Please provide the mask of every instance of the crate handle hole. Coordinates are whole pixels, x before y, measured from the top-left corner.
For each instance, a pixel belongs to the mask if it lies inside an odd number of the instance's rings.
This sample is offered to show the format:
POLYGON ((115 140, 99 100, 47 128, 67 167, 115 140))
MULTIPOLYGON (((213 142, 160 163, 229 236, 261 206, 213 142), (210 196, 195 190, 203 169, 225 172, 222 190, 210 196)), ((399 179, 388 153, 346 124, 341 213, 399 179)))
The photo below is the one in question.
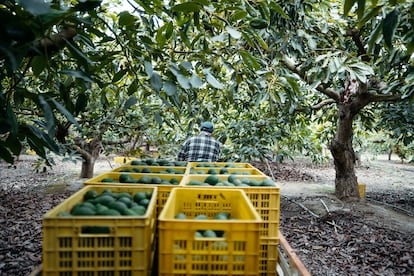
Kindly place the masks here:
POLYGON ((111 232, 111 227, 107 226, 82 226, 80 232, 82 234, 110 234, 111 232))

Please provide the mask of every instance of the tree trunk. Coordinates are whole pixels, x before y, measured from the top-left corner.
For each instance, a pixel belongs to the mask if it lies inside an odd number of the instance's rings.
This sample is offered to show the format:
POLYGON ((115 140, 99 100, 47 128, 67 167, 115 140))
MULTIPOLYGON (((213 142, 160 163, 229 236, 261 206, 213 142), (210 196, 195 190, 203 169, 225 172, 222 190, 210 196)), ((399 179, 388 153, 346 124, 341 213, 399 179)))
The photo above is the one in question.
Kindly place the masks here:
POLYGON ((335 193, 338 198, 342 200, 352 200, 359 199, 359 193, 357 179, 354 168, 355 162, 355 155, 352 144, 353 138, 353 131, 352 126, 354 114, 352 112, 349 104, 340 103, 338 106, 338 124, 335 136, 331 143, 330 148, 334 161, 336 175, 335 182, 335 193))
POLYGON ((82 143, 78 143, 77 148, 76 146, 77 151, 81 154, 83 160, 82 163, 81 171, 80 176, 82 178, 92 178, 94 174, 94 168, 95 162, 99 156, 102 147, 101 142, 101 137, 102 136, 98 135, 88 143, 84 142, 82 143))
POLYGON ((80 176, 82 178, 92 178, 94 174, 94 167, 96 159, 90 155, 86 156, 83 156, 81 171, 80 176))

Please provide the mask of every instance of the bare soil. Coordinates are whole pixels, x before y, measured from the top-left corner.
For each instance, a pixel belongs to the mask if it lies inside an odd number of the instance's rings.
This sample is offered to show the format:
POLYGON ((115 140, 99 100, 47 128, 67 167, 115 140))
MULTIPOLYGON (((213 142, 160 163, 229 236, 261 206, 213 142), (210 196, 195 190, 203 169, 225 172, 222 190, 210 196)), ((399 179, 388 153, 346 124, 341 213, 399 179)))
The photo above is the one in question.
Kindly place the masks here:
POLYGON ((334 186, 335 173, 333 165, 329 163, 324 166, 315 166, 305 161, 298 161, 281 165, 255 164, 260 168, 275 179, 279 184, 281 191, 281 212, 280 227, 281 231, 309 271, 314 275, 414 275, 414 164, 403 164, 399 161, 387 160, 387 156, 376 157, 366 157, 361 166, 356 168, 356 172, 359 182, 366 184, 366 197, 358 202, 342 202, 334 196, 335 184, 334 186))
MULTIPOLYGON (((308 270, 314 275, 414 275, 414 269, 414 166, 410 164, 402 164, 397 160, 388 161, 385 156, 364 157, 361 166, 356 169, 359 182, 366 183, 366 198, 358 202, 349 203, 340 201, 333 195, 335 174, 332 164, 314 165, 304 159, 282 164, 253 163, 254 165, 276 180, 281 190, 281 208, 280 229, 308 270)), ((14 167, 0 161, 0 234, 0 275, 28 275, 42 263, 42 235, 41 230, 42 216, 73 193, 81 188, 84 180, 79 178, 81 164, 56 160, 56 164, 52 169, 40 167, 37 173, 35 169, 36 157, 23 155, 14 167)), ((118 165, 111 159, 102 158, 95 165, 95 175, 107 172, 118 165)))

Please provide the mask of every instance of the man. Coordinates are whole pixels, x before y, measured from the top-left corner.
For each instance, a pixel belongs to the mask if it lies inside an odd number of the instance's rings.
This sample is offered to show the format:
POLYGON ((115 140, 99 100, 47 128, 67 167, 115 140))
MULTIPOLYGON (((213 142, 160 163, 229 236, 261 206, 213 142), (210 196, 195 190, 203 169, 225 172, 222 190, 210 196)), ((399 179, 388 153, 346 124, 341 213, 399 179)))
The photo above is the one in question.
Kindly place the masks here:
POLYGON ((201 162, 213 162, 217 161, 221 148, 221 143, 215 139, 212 135, 214 128, 213 124, 210 122, 202 122, 199 135, 190 138, 185 141, 178 155, 178 161, 201 162))

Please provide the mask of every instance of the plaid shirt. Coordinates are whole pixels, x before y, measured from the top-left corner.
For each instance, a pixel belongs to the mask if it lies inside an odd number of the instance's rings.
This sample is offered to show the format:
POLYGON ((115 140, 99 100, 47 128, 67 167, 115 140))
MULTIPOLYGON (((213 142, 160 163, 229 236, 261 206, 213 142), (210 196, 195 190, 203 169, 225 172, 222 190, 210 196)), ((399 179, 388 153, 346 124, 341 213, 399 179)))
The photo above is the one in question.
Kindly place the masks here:
POLYGON ((201 162, 213 162, 217 161, 220 151, 221 147, 221 143, 219 142, 208 133, 201 131, 201 133, 197 136, 192 137, 188 139, 184 142, 183 146, 178 155, 178 161, 201 162))

